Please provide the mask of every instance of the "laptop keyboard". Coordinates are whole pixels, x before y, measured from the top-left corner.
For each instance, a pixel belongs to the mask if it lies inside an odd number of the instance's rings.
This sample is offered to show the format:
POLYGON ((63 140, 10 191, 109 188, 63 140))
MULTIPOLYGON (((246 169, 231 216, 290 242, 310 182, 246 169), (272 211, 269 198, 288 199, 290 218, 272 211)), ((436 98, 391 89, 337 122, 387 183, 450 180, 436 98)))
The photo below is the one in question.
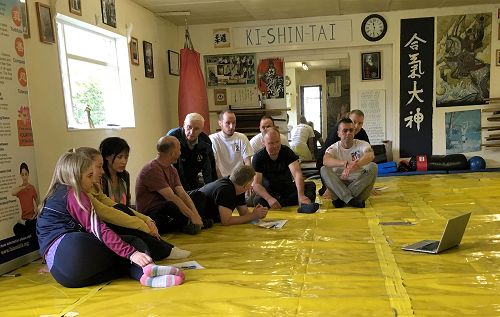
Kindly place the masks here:
POLYGON ((427 245, 420 247, 421 250, 432 251, 436 249, 437 249, 438 245, 439 245, 439 241, 434 241, 436 242, 433 242, 427 245))

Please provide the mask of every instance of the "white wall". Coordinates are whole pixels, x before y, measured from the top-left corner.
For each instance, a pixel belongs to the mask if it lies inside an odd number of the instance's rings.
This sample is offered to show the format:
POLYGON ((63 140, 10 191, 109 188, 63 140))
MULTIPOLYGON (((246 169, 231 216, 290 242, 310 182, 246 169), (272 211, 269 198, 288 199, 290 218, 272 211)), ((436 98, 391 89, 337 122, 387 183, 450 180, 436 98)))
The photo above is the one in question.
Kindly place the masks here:
MULTIPOLYGON (((83 16, 79 17, 68 12, 68 1, 51 1, 57 5, 51 9, 54 17, 56 11, 120 34, 125 35, 125 24, 133 23, 132 35, 138 39, 140 44, 140 66, 131 65, 132 86, 136 128, 125 128, 120 130, 104 129, 77 131, 67 131, 57 46, 44 44, 39 41, 35 1, 28 1, 30 15, 31 37, 25 41, 29 91, 40 196, 44 195, 51 179, 54 165, 61 153, 73 147, 86 146, 98 147, 101 140, 110 136, 118 136, 127 140, 131 148, 131 154, 127 169, 131 174, 133 194, 135 186, 135 178, 144 164, 156 155, 156 142, 168 129, 177 126, 177 109, 178 77, 168 75, 167 49, 179 51, 177 27, 157 17, 149 11, 128 0, 120 0, 116 2, 117 22, 117 29, 102 24, 100 1, 82 1, 82 10, 83 16), (142 47, 143 40, 153 43, 155 79, 145 78, 142 47)), ((50 1, 40 1, 49 5, 50 1)))
MULTIPOLYGON (((497 5, 479 5, 473 6, 389 12, 382 13, 388 23, 388 30, 386 36, 381 40, 375 43, 370 43, 363 38, 360 31, 360 24, 367 14, 280 20, 190 26, 190 33, 194 44, 201 55, 213 54, 244 53, 256 52, 258 58, 269 57, 284 57, 285 61, 295 60, 297 56, 306 56, 307 60, 328 59, 328 56, 343 55, 347 54, 350 60, 351 80, 351 108, 355 109, 358 104, 358 95, 360 90, 371 89, 386 89, 386 129, 387 139, 393 140, 394 160, 399 160, 399 55, 400 20, 410 18, 491 12, 492 16, 492 45, 490 92, 490 97, 500 97, 500 87, 497 83, 500 79, 500 67, 496 67, 494 59, 495 51, 500 48, 500 42, 498 38, 498 30, 497 5), (214 48, 212 41, 213 29, 220 28, 231 28, 240 27, 308 23, 333 20, 351 20, 352 30, 352 41, 347 43, 310 44, 275 47, 257 47, 250 49, 220 48, 214 48), (374 81, 361 81, 361 52, 382 51, 382 79, 374 81)), ((433 154, 446 154, 444 122, 445 112, 484 108, 483 105, 473 107, 458 107, 434 108, 433 123, 433 154)), ((484 150, 476 153, 466 153, 467 156, 480 155, 486 159, 488 167, 500 167, 500 152, 496 150, 484 150)), ((179 34, 183 34, 183 28, 179 28, 179 34)))

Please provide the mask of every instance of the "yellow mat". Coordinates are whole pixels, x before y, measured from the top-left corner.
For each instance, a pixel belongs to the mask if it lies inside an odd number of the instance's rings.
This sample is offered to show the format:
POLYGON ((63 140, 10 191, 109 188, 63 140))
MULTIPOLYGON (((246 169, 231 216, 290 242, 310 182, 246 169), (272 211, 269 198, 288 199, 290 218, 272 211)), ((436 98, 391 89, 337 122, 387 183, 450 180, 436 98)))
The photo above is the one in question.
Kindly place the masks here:
MULTIPOLYGON (((282 230, 265 229, 252 225, 225 227, 217 225, 196 236, 173 234, 164 237, 181 248, 193 251, 189 260, 196 260, 207 269, 186 271, 186 280, 183 285, 167 289, 153 289, 141 286, 138 282, 124 277, 106 284, 77 289, 68 289, 57 284, 50 275, 36 273, 41 266, 39 260, 15 271, 23 274, 16 278, 0 278, 0 316, 467 316, 500 316, 500 173, 472 173, 451 175, 428 175, 377 179, 376 187, 387 187, 378 195, 370 198, 365 209, 346 208, 334 210, 330 201, 322 201, 322 207, 316 214, 297 214, 293 208, 270 212, 268 218, 289 220, 282 230), (439 239, 447 219, 471 210, 472 215, 461 245, 437 256, 402 251, 401 246, 424 239, 439 239), (411 221, 411 225, 393 224, 411 221)), ((182 261, 163 261, 160 263, 174 263, 182 261)))

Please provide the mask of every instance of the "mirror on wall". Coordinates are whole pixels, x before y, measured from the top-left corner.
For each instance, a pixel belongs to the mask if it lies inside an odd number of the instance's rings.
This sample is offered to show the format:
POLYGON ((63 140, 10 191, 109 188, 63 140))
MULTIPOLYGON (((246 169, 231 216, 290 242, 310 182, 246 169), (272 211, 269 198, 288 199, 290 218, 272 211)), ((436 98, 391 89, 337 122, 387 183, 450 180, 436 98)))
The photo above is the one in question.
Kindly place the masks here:
POLYGON ((345 56, 336 58, 313 59, 289 58, 285 59, 285 82, 286 104, 288 109, 289 121, 289 126, 295 126, 299 121, 301 116, 305 117, 307 121, 313 122, 315 130, 321 131, 325 139, 329 129, 334 126, 337 121, 350 110, 350 63, 347 54, 345 56))

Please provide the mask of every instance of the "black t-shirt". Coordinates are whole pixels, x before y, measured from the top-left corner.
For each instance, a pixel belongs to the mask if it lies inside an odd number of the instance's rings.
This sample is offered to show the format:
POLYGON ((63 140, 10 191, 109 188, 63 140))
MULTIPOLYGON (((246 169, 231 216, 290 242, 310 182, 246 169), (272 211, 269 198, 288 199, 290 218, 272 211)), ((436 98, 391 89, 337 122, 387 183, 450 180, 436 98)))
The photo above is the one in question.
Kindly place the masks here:
POLYGON ((291 189, 296 190, 293 177, 289 168, 290 164, 298 160, 299 158, 289 147, 281 145, 280 151, 276 160, 272 160, 265 148, 255 154, 252 160, 253 169, 257 172, 262 173, 263 179, 263 185, 270 194, 277 193, 289 192, 291 189))
POLYGON ((198 190, 202 192, 207 196, 205 211, 206 216, 216 221, 220 222, 220 216, 218 206, 222 206, 227 208, 232 211, 238 206, 246 205, 245 194, 236 195, 236 191, 234 185, 229 179, 229 177, 225 177, 216 181, 205 185, 198 190))

